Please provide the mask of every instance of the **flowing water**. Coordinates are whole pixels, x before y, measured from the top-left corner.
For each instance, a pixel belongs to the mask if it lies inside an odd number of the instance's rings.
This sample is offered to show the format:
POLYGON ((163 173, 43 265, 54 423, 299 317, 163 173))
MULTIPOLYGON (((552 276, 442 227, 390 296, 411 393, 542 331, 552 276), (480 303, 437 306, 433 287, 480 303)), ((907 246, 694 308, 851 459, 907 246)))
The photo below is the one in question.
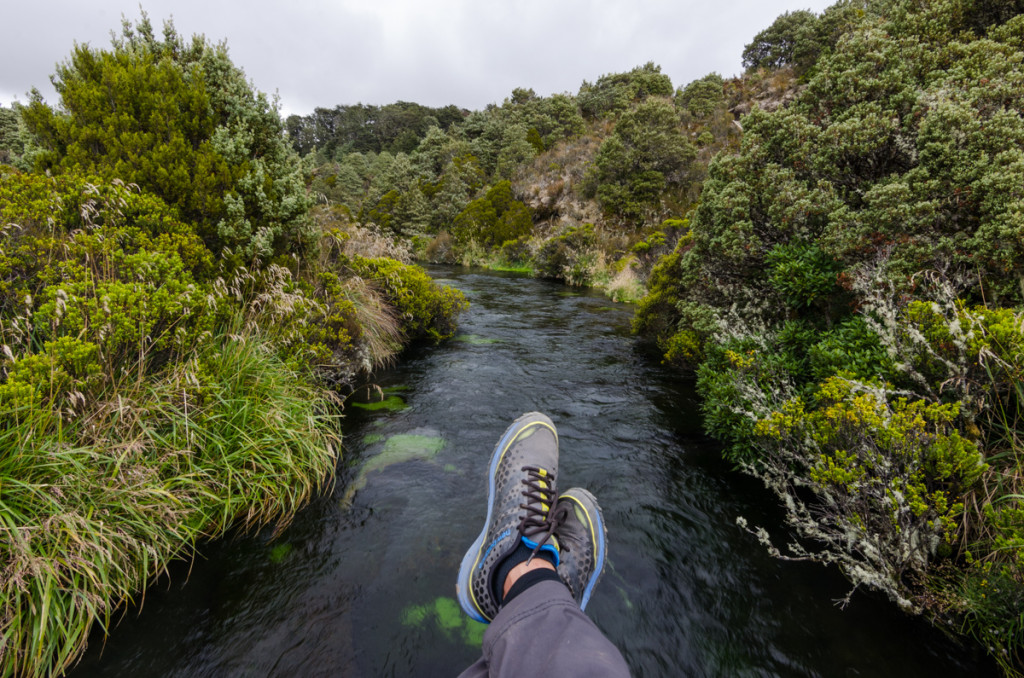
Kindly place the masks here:
POLYGON ((414 348, 396 368, 374 377, 380 409, 346 408, 344 458, 335 489, 312 503, 275 537, 272 530, 206 545, 194 564, 181 563, 147 592, 141 608, 128 609, 105 644, 98 632, 73 676, 453 676, 477 658, 483 627, 464 618, 454 599, 454 581, 462 555, 479 530, 485 515, 486 467, 494 443, 513 418, 530 409, 548 412, 559 429, 561 444, 559 485, 590 488, 602 505, 609 532, 609 564, 586 612, 622 651, 635 676, 989 676, 994 670, 920 621, 906 618, 882 598, 858 592, 844 610, 834 604, 849 591, 840 574, 817 565, 776 561, 734 521, 738 515, 768 528, 782 544, 781 515, 764 489, 722 463, 717 445, 702 436, 693 384, 672 375, 639 350, 628 332, 631 309, 597 295, 514 275, 438 269, 432 273, 465 292, 473 306, 462 318, 459 338, 437 347, 414 348))

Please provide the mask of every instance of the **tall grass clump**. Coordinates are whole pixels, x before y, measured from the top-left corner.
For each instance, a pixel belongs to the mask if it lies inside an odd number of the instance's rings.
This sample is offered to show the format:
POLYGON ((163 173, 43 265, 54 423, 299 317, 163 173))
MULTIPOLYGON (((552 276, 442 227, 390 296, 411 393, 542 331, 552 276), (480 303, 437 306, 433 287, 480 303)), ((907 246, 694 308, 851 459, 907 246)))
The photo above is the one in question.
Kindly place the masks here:
POLYGON ((4 410, 0 429, 0 676, 38 676, 58 674, 70 665, 83 648, 94 620, 108 631, 115 607, 129 600, 176 557, 189 555, 197 540, 220 535, 233 526, 255 527, 277 520, 279 528, 332 475, 338 454, 334 407, 324 393, 310 386, 256 335, 241 336, 218 333, 191 359, 178 364, 161 378, 117 389, 74 420, 63 421, 48 407, 28 404, 4 410))

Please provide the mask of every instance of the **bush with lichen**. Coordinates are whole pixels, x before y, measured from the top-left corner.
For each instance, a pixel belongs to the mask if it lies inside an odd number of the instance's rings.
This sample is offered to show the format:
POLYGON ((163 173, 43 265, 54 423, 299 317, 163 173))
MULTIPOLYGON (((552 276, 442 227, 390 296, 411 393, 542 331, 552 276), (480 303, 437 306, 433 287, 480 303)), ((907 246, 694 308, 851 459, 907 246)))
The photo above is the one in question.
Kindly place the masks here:
POLYGON ((716 156, 690 223, 689 240, 655 267, 636 322, 673 362, 697 369, 707 429, 727 443, 727 454, 778 493, 802 540, 790 554, 839 564, 853 582, 881 589, 901 605, 953 623, 978 637, 1010 672, 1019 670, 1024 649, 1024 624, 1011 604, 1023 598, 1021 506, 1021 304, 1024 263, 1020 248, 1005 246, 1020 239, 1024 176, 1024 122, 1021 118, 1024 19, 1017 4, 951 0, 927 3, 898 0, 832 9, 818 19, 805 13, 783 18, 750 49, 751 66, 793 65, 804 79, 790 104, 754 110, 742 119, 743 137, 736 152, 716 156), (998 580, 999 596, 981 597, 998 580))

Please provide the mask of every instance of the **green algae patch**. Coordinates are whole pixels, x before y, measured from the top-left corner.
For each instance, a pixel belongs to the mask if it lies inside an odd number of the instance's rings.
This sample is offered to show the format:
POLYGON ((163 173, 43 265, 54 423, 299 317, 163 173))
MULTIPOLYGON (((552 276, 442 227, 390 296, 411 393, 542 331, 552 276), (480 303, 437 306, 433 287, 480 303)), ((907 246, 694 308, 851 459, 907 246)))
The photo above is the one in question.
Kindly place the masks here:
POLYGON ((406 409, 408 406, 402 398, 394 395, 390 395, 382 400, 364 403, 360 402, 351 402, 351 406, 370 411, 376 411, 385 410, 394 412, 406 409))
POLYGON ((628 610, 633 610, 634 606, 632 602, 629 598, 627 591, 621 587, 617 587, 617 590, 621 598, 623 603, 628 610))
POLYGON ((457 473, 459 468, 455 465, 450 463, 444 465, 443 470, 447 473, 457 473))
POLYGON ((472 345, 484 345, 500 343, 500 340, 493 338, 484 337, 472 334, 457 335, 453 340, 472 345))
POLYGON ((430 611, 428 605, 416 605, 405 608, 401 614, 401 623, 405 626, 421 626, 426 620, 430 611))
POLYGON ((383 434, 373 433, 372 434, 368 434, 363 437, 362 442, 365 445, 371 445, 382 441, 386 438, 383 434))
POLYGON ((444 439, 438 436, 418 434, 398 434, 387 439, 382 453, 373 459, 371 463, 379 459, 382 466, 418 458, 432 459, 445 445, 444 439))
MULTIPOLYGON (((386 439, 381 452, 367 459, 363 464, 357 476, 347 489, 342 501, 342 506, 349 505, 354 494, 365 487, 369 474, 393 465, 418 459, 428 461, 433 460, 445 445, 445 441, 434 429, 416 429, 415 432, 394 435, 386 439)), ((376 436, 378 440, 383 436, 376 436)))
POLYGON ((270 562, 275 563, 279 563, 287 557, 292 552, 294 548, 292 544, 284 543, 279 543, 273 547, 269 555, 270 562))
POLYGON ((471 619, 464 614, 456 601, 449 597, 438 597, 433 602, 422 605, 413 605, 404 609, 401 614, 402 625, 423 628, 437 628, 450 640, 461 639, 465 644, 476 647, 481 646, 486 625, 471 619))
POLYGON ((463 624, 463 615, 459 606, 454 599, 446 597, 440 597, 435 600, 434 610, 436 619, 439 627, 446 631, 450 631, 461 628, 463 624))

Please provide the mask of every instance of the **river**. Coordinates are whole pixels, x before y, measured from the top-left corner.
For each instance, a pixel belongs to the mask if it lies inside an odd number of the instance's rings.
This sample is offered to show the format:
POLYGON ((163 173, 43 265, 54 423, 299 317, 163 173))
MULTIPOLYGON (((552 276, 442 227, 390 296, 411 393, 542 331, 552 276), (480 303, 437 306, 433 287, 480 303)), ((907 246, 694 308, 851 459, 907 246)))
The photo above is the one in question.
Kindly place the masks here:
POLYGON ((374 376, 371 400, 388 405, 371 411, 352 404, 346 409, 344 456, 335 488, 310 504, 277 534, 271 528, 204 545, 194 563, 177 563, 117 623, 106 643, 98 631, 71 678, 99 676, 453 676, 477 658, 483 626, 467 621, 454 599, 454 584, 461 557, 478 532, 485 514, 486 466, 495 441, 515 416, 534 409, 549 414, 559 429, 561 447, 559 486, 586 486, 601 501, 609 533, 608 566, 586 612, 622 651, 635 676, 862 676, 903 678, 999 675, 920 620, 907 618, 881 597, 858 591, 844 610, 835 604, 849 589, 839 572, 818 565, 777 561, 734 523, 738 515, 766 528, 783 544, 782 515, 760 484, 733 471, 721 460, 717 444, 702 436, 693 384, 674 376, 638 348, 629 331, 631 309, 595 293, 513 275, 461 269, 433 269, 432 274, 464 292, 471 301, 455 341, 411 349, 396 367, 374 376))

